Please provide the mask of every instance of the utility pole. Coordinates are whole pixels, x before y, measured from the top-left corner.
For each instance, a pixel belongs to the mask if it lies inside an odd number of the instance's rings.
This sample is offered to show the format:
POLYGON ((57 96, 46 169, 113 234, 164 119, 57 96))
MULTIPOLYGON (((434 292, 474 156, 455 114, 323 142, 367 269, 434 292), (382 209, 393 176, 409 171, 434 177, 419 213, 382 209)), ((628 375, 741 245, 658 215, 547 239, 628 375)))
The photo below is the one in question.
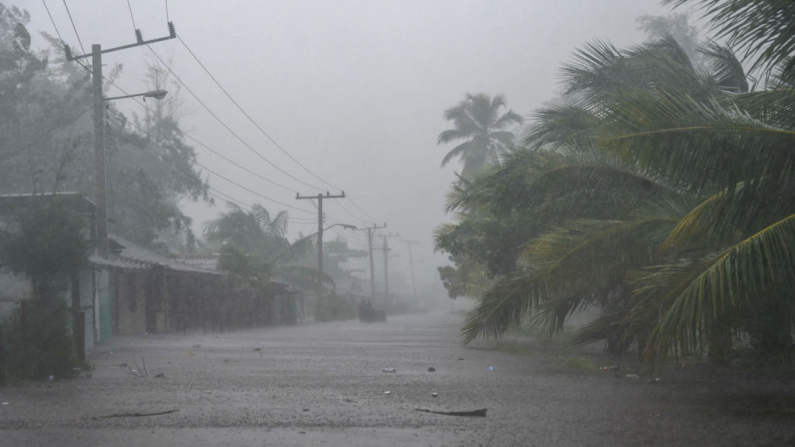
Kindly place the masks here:
POLYGON ((94 139, 96 182, 96 216, 97 238, 96 245, 98 255, 104 258, 108 257, 107 211, 104 136, 104 108, 102 64, 102 54, 149 44, 175 38, 176 34, 173 22, 168 22, 169 36, 151 40, 144 42, 140 29, 135 29, 136 43, 103 50, 100 44, 92 44, 92 53, 73 56, 71 50, 68 45, 64 45, 66 60, 71 61, 91 57, 92 61, 93 93, 94 111, 93 115, 94 123, 94 139))
POLYGON ((382 226, 378 226, 375 224, 371 227, 359 229, 354 231, 367 231, 368 239, 369 260, 370 266, 371 292, 371 300, 374 301, 375 299, 375 287, 374 274, 373 251, 373 232, 379 229, 387 228, 386 222, 382 226))
MULTIPOLYGON (((416 286, 415 276, 413 262, 413 258, 412 254, 411 245, 420 243, 418 241, 406 240, 402 240, 399 242, 405 243, 407 246, 409 257, 411 275, 413 292, 415 303, 418 301, 416 286)), ((419 305, 419 303, 416 304, 419 305)))
POLYGON ((297 192, 296 196, 296 200, 309 199, 317 199, 318 203, 317 210, 318 208, 318 230, 317 234, 318 236, 317 240, 318 254, 318 268, 320 272, 323 272, 323 264, 322 260, 323 248, 323 205, 323 199, 345 198, 345 194, 343 190, 341 194, 332 196, 328 191, 325 196, 320 193, 315 196, 301 196, 297 192))
POLYGON ((383 242, 384 264, 385 288, 385 292, 388 298, 389 294, 388 267, 389 249, 387 240, 391 237, 399 237, 399 234, 393 234, 391 233, 387 235, 381 235, 383 242))

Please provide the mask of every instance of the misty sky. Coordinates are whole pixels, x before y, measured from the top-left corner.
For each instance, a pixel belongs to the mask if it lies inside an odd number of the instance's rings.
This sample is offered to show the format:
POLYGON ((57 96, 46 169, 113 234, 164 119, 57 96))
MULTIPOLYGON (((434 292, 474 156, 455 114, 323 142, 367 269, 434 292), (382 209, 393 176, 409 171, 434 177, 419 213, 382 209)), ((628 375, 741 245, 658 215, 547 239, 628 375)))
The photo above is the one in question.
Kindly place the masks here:
MULTIPOLYGON (((450 218, 442 211, 446 191, 460 165, 455 162, 440 170, 439 163, 450 146, 436 146, 437 135, 448 127, 442 112, 463 99, 465 93, 505 94, 509 107, 524 117, 555 95, 558 69, 580 45, 596 38, 607 39, 622 47, 644 39, 634 20, 641 15, 669 13, 655 0, 379 1, 248 1, 170 0, 167 7, 178 34, 229 92, 272 138, 317 175, 344 190, 369 216, 348 201, 323 203, 330 221, 361 226, 386 221, 391 231, 423 243, 415 249, 418 282, 439 281, 435 268, 446 260, 432 251, 432 229, 450 218)), ((319 192, 272 169, 215 121, 187 91, 181 92, 188 112, 181 127, 209 146, 266 177, 289 187, 287 192, 242 171, 198 146, 199 161, 255 191, 306 211, 290 210, 292 235, 316 232, 315 208, 307 201, 295 201, 295 193, 315 194, 319 192)), ((270 161, 305 182, 337 193, 287 158, 237 110, 177 40, 152 45, 162 57, 171 58, 175 73, 229 126, 270 161)), ((106 48, 134 42, 134 33, 126 1, 67 1, 84 46, 99 42, 106 48)), ((145 92, 142 78, 149 51, 143 47, 105 55, 105 65, 123 64, 124 70, 116 83, 129 92, 145 92)), ((165 0, 130 0, 134 17, 146 40, 167 35, 165 0)), ((260 203, 273 212, 284 208, 210 175, 210 186, 246 203, 260 203)), ((40 0, 3 1, 26 9, 32 14, 31 30, 55 33, 40 0)), ((63 36, 73 49, 79 47, 62 1, 46 1, 63 36)), ((183 209, 193 218, 197 235, 207 221, 226 209, 221 201, 214 207, 187 203, 183 209)), ((360 234, 345 233, 353 246, 364 247, 367 240, 360 234)), ((395 268, 408 263, 402 247, 396 247, 395 268)), ((125 113, 141 112, 136 103, 118 104, 125 113)), ((337 227, 326 236, 336 237, 337 227)))

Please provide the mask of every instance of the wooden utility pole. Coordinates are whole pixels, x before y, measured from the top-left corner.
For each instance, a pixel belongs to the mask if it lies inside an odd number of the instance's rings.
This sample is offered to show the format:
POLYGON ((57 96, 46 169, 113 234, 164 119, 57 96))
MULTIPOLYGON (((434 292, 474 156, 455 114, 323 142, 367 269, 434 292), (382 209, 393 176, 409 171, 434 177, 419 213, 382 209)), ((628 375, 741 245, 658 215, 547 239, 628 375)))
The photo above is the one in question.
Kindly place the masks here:
POLYGON ((373 232, 379 229, 386 228, 387 224, 385 222, 382 226, 378 226, 375 224, 371 227, 354 230, 357 231, 367 231, 368 239, 369 260, 370 264, 371 293, 371 300, 374 301, 375 299, 375 287, 374 274, 373 251, 373 232))
POLYGON ((345 198, 344 190, 340 195, 336 195, 332 196, 328 191, 326 195, 318 194, 315 196, 301 196, 296 193, 296 200, 309 199, 311 200, 316 199, 318 202, 317 206, 318 212, 318 231, 317 233, 318 237, 317 241, 318 253, 318 270, 323 273, 323 264, 322 260, 323 248, 323 226, 324 222, 323 209, 323 199, 345 198))
POLYGON ((419 242, 410 240, 402 240, 399 242, 405 243, 407 246, 409 257, 411 276, 412 282, 412 286, 415 303, 420 304, 417 303, 418 299, 416 287, 415 275, 414 271, 413 260, 411 245, 420 243, 419 242))
POLYGON ((175 38, 176 34, 173 22, 168 22, 169 36, 147 41, 143 40, 142 35, 139 29, 135 29, 136 43, 103 50, 100 44, 92 44, 92 53, 73 56, 68 44, 64 46, 67 60, 71 61, 91 57, 92 61, 93 93, 94 112, 93 116, 94 122, 94 138, 96 185, 96 230, 97 234, 96 247, 98 255, 104 258, 108 257, 107 214, 104 133, 104 108, 102 64, 102 54, 108 53, 175 38))
POLYGON ((399 237, 399 234, 390 234, 385 235, 381 235, 383 242, 384 264, 385 289, 385 292, 388 298, 390 293, 389 289, 388 262, 389 255, 388 238, 393 237, 399 237))

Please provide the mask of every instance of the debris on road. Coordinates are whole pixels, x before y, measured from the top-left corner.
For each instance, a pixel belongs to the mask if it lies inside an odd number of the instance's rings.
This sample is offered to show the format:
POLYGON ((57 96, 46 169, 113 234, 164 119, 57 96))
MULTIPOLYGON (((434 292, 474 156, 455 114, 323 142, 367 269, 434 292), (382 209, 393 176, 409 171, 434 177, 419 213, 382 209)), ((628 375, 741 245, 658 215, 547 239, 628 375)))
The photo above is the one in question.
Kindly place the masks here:
POLYGON ((626 374, 625 378, 638 379, 640 378, 640 375, 636 374, 626 374))
POLYGON ((457 361, 462 361, 466 359, 463 358, 457 358, 457 361))
POLYGON ((436 368, 434 367, 430 367, 426 370, 429 372, 435 372, 436 370, 436 368))
POLYGON ((165 377, 164 373, 160 373, 156 375, 155 374, 154 378, 165 378, 165 377))
POLYGON ((381 370, 383 371, 381 372, 390 373, 395 373, 398 371, 394 368, 385 368, 381 370))
POLYGON ((308 412, 311 410, 307 408, 305 408, 301 410, 304 412, 308 412))
POLYGON ((437 398, 438 397, 438 393, 434 392, 430 395, 435 398, 437 398))
POLYGON ((450 412, 440 411, 436 411, 425 409, 414 409, 416 411, 452 416, 477 417, 486 417, 487 409, 481 409, 470 411, 454 411, 450 412))
POLYGON ((93 418, 89 418, 93 420, 114 418, 137 417, 155 416, 169 414, 174 413, 179 411, 179 409, 169 410, 160 412, 148 413, 127 413, 113 414, 105 416, 91 417, 93 418))
POLYGON ((384 391, 384 393, 382 394, 387 395, 391 395, 391 391, 384 391))
POLYGON ((253 351, 260 352, 262 351, 262 349, 258 347, 253 349, 255 350, 253 351))
POLYGON ((488 371, 492 371, 495 369, 491 366, 487 368, 488 371))

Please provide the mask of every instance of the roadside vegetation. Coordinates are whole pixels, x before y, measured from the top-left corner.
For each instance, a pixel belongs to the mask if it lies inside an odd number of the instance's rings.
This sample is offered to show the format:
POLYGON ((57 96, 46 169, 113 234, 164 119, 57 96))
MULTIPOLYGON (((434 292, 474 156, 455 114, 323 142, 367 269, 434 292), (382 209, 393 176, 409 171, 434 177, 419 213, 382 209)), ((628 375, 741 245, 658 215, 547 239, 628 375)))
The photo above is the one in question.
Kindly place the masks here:
MULTIPOLYGON (((457 215, 457 222, 439 226, 436 235, 437 249, 449 253, 456 266, 439 269, 451 296, 471 296, 479 300, 462 330, 464 343, 479 337, 498 338, 513 326, 530 325, 556 335, 571 315, 585 308, 599 309, 599 316, 571 336, 573 346, 605 341, 608 351, 618 354, 634 351, 650 364, 685 355, 704 355, 721 364, 750 349, 761 363, 791 364, 795 351, 793 340, 795 265, 795 157, 794 82, 795 11, 788 1, 666 1, 695 6, 708 18, 713 39, 700 40, 684 14, 640 20, 651 39, 636 46, 621 49, 601 40, 585 44, 560 71, 560 96, 532 114, 518 141, 475 174, 459 177, 448 194, 447 211, 457 215)), ((495 111, 482 107, 455 118, 456 127, 475 125, 479 113, 494 115, 495 111)))

